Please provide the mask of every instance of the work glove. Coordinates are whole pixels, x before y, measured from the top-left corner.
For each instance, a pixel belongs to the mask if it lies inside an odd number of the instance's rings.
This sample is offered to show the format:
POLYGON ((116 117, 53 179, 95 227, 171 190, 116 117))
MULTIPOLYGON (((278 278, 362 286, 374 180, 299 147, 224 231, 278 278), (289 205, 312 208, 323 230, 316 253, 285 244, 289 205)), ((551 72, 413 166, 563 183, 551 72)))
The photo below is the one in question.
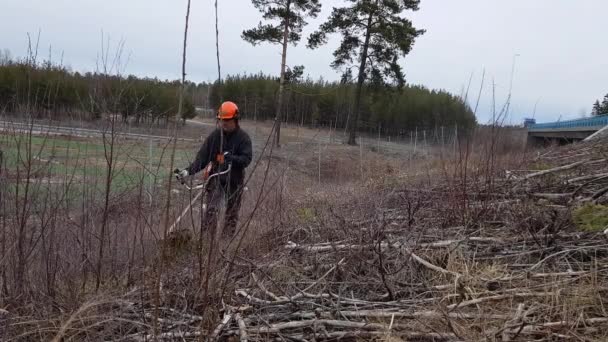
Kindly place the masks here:
POLYGON ((173 172, 175 175, 178 181, 179 181, 183 184, 184 182, 185 176, 186 178, 189 174, 188 170, 184 169, 183 170, 175 169, 173 172))

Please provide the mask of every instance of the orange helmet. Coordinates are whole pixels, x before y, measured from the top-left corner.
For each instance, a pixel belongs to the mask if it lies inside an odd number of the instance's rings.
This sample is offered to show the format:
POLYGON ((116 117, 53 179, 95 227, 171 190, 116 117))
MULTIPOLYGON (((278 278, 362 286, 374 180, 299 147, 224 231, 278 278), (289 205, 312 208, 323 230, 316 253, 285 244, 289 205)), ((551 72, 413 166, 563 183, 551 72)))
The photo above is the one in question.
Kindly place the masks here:
POLYGON ((238 117, 239 111, 237 106, 234 102, 228 101, 222 103, 218 111, 217 118, 221 120, 237 119, 238 117))

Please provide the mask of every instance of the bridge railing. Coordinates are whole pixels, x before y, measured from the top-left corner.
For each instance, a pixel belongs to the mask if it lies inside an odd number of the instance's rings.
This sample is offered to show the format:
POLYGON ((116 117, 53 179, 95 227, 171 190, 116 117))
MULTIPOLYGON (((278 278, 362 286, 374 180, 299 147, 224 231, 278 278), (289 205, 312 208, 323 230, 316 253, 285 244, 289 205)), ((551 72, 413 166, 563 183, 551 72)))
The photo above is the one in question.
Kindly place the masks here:
POLYGON ((608 115, 602 115, 589 118, 571 120, 555 122, 547 123, 543 123, 533 124, 528 126, 528 130, 553 129, 575 128, 590 127, 604 126, 608 125, 608 115))

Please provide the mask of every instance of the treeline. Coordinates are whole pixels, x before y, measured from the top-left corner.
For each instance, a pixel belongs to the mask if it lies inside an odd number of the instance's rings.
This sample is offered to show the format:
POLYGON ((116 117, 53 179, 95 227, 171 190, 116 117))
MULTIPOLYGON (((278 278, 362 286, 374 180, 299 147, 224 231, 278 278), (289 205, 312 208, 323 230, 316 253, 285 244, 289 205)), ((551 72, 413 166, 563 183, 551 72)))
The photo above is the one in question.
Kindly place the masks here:
MULTIPOLYGON (((36 63, 27 60, 17 61, 0 58, 0 113, 29 114, 39 117, 58 119, 69 117, 94 120, 106 115, 118 114, 122 119, 136 124, 147 123, 164 123, 177 116, 180 85, 179 81, 164 81, 154 78, 140 78, 133 76, 119 76, 100 73, 81 73, 72 71, 65 67, 46 62, 36 63)), ((379 127, 384 132, 395 135, 416 129, 430 129, 457 125, 465 129, 475 124, 475 118, 470 108, 458 97, 444 91, 429 90, 423 86, 405 86, 400 89, 384 87, 380 89, 369 86, 364 91, 360 120, 360 131, 376 131, 379 127)), ((355 84, 347 82, 329 82, 322 80, 303 79, 301 68, 298 73, 288 73, 282 113, 284 122, 309 126, 330 126, 344 129, 352 116, 355 84)), ((261 74, 228 76, 221 84, 187 83, 181 119, 193 118, 196 114, 195 105, 214 112, 222 100, 233 100, 239 105, 243 118, 264 121, 275 117, 279 84, 277 77, 261 74)))
MULTIPOLYGON (((359 127, 361 131, 376 130, 380 128, 384 132, 396 135, 417 129, 431 129, 439 127, 458 126, 466 129, 476 125, 476 119, 470 107, 459 98, 445 91, 430 90, 424 87, 407 85, 400 89, 383 87, 381 88, 365 87, 363 96, 359 127)), ((312 126, 322 125, 345 128, 353 110, 355 84, 346 82, 327 82, 322 80, 300 79, 291 77, 286 86, 286 91, 282 110, 284 122, 312 126)), ((210 103, 216 108, 222 99, 235 101, 239 106, 242 118, 264 120, 274 118, 276 111, 276 97, 279 86, 277 78, 262 74, 228 76, 220 86, 216 84, 211 88, 210 103)))
MULTIPOLYGON (((82 119, 97 119, 105 115, 120 115, 124 121, 129 120, 136 123, 163 123, 177 116, 180 85, 180 81, 162 81, 157 79, 110 75, 102 73, 85 73, 73 72, 65 67, 47 62, 34 63, 29 60, 17 61, 0 59, 0 112, 20 115, 29 114, 38 117, 57 119, 68 117, 78 117, 82 119)), ((181 118, 190 118, 195 116, 194 93, 198 87, 194 84, 188 84, 189 94, 186 94, 181 118)))

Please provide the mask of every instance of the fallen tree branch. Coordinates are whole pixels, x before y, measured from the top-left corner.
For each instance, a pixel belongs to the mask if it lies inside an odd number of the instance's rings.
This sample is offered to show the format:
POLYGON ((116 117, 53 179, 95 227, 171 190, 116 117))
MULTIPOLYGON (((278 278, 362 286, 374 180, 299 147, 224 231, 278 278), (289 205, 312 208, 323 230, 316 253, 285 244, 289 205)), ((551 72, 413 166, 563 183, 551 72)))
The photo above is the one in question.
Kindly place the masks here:
MULTIPOLYGON (((387 333, 383 331, 338 331, 334 332, 330 332, 317 337, 329 340, 356 339, 376 339, 386 337, 387 333)), ((445 341, 461 341, 455 335, 451 334, 432 333, 410 332, 401 331, 403 332, 391 332, 391 336, 405 338, 409 340, 438 342, 445 341)), ((305 341, 310 336, 306 335, 301 334, 297 335, 289 335, 290 339, 305 341)))
POLYGON ((526 175, 523 179, 528 179, 548 174, 567 170, 572 169, 589 162, 588 158, 587 160, 583 160, 570 164, 567 165, 541 171, 526 175))
POLYGON ((505 277, 492 279, 488 278, 481 278, 481 280, 486 281, 494 281, 507 282, 511 281, 524 279, 529 278, 544 278, 563 277, 567 277, 580 276, 590 274, 596 272, 601 272, 606 270, 605 268, 601 268, 601 269, 585 271, 556 272, 554 273, 524 273, 509 277, 505 277))
POLYGON ((273 293, 266 289, 264 285, 259 281, 254 273, 251 273, 251 276, 253 280, 260 289, 261 290, 269 297, 273 299, 275 301, 280 301, 285 299, 285 297, 279 297, 277 296, 273 293))
POLYGON ((510 317, 508 315, 492 314, 483 314, 457 313, 445 313, 437 311, 430 311, 410 312, 403 310, 396 311, 386 310, 358 310, 356 311, 339 311, 339 315, 348 318, 366 318, 370 317, 379 318, 390 318, 392 317, 404 319, 415 319, 432 318, 441 319, 446 317, 446 315, 451 318, 470 319, 478 319, 482 318, 489 319, 506 319, 510 317))
MULTIPOLYGON (((324 319, 336 319, 337 316, 342 318, 355 319, 368 319, 372 318, 379 319, 390 319, 394 318, 403 320, 408 319, 414 320, 421 319, 445 319, 445 317, 456 319, 460 319, 477 320, 482 319, 505 320, 509 319, 510 315, 496 314, 487 314, 469 313, 455 312, 447 313, 436 311, 421 311, 413 312, 409 310, 380 309, 378 310, 356 310, 329 312, 315 312, 311 311, 301 312, 295 312, 287 315, 278 313, 267 314, 263 316, 265 321, 271 321, 276 319, 291 320, 311 320, 319 318, 324 319)), ((253 318, 245 318, 244 321, 250 323, 257 322, 259 319, 253 318)))
POLYGON ((304 293, 309 290, 315 286, 322 280, 325 278, 345 261, 345 258, 343 258, 335 265, 322 276, 314 282, 314 283, 307 287, 298 294, 293 297, 291 297, 292 300, 296 298, 300 298, 298 296, 304 293))
MULTIPOLYGON (((283 330, 296 329, 313 326, 314 325, 322 325, 341 328, 373 330, 379 330, 384 332, 388 331, 388 325, 379 323, 361 322, 337 320, 325 319, 317 319, 313 320, 306 320, 286 322, 273 324, 267 327, 260 327, 255 331, 262 334, 280 333, 283 330)), ((402 324, 393 324, 391 329, 398 330, 406 330, 411 329, 411 326, 402 324)), ((455 338, 455 335, 451 334, 438 334, 437 337, 442 337, 455 338)))
POLYGON ((596 192, 591 196, 591 199, 596 200, 600 197, 607 193, 608 191, 608 187, 605 187, 596 192))
POLYGON ((257 304, 266 305, 278 304, 282 304, 285 302, 283 301, 277 301, 275 302, 261 299, 253 296, 249 294, 244 290, 236 290, 235 293, 240 296, 244 297, 249 300, 249 301, 257 304))
POLYGON ((578 177, 567 180, 566 183, 570 184, 579 182, 591 180, 592 181, 602 180, 603 179, 608 178, 608 173, 599 173, 601 174, 596 174, 578 177))
MULTIPOLYGON (((287 249, 293 250, 297 249, 314 252, 319 252, 340 250, 363 249, 369 248, 370 249, 376 247, 373 245, 338 245, 334 246, 328 245, 310 245, 306 246, 298 245, 290 241, 289 241, 285 247, 287 249)), ((434 271, 455 276, 460 276, 460 273, 449 271, 433 264, 422 258, 416 254, 404 244, 400 243, 380 243, 381 248, 386 248, 390 247, 395 248, 404 248, 407 253, 416 261, 422 265, 434 271)), ((451 245, 458 242, 467 241, 467 239, 461 240, 449 240, 445 242, 441 242, 438 246, 442 247, 451 245)), ((425 247, 425 244, 419 244, 418 247, 425 247)), ((478 241, 482 241, 480 237, 478 241)), ((426 246, 434 246, 430 244, 426 246)))
MULTIPOLYGON (((532 324, 517 328, 510 329, 510 333, 524 334, 528 335, 533 334, 546 334, 547 332, 542 330, 547 328, 551 329, 562 328, 576 329, 581 325, 587 328, 587 326, 600 324, 604 323, 608 323, 608 318, 604 317, 599 317, 576 321, 564 321, 550 322, 539 324, 532 324)), ((559 335, 569 340, 570 336, 559 335)))
POLYGON ((586 246, 573 249, 564 250, 559 252, 554 253, 548 256, 541 260, 531 267, 528 271, 530 272, 541 266, 545 261, 549 260, 549 259, 559 255, 582 250, 589 249, 597 249, 604 248, 608 247, 608 243, 603 245, 586 246))
POLYGON ((533 193, 532 196, 541 198, 549 200, 558 200, 572 197, 573 193, 533 193))
POLYGON ((228 313, 225 313, 223 318, 222 320, 214 330, 210 337, 209 338, 211 341, 216 340, 221 333, 225 326, 229 323, 233 316, 231 312, 226 312, 228 313))
MULTIPOLYGON (((506 342, 511 341, 510 333, 509 327, 519 323, 523 318, 524 316, 524 309, 525 305, 522 303, 520 303, 517 308, 515 316, 510 320, 506 322, 505 321, 504 327, 500 330, 502 330, 502 341, 506 342)), ((498 332, 494 332, 489 336, 494 336, 498 334, 498 332)))
POLYGON ((200 331, 196 332, 190 332, 177 331, 173 332, 167 332, 159 334, 155 336, 154 334, 150 334, 136 338, 136 340, 141 341, 153 341, 159 339, 182 339, 190 337, 198 337, 204 335, 200 331))
POLYGON ((476 305, 484 302, 491 301, 496 301, 505 299, 522 298, 544 297, 558 295, 554 292, 543 292, 539 293, 521 293, 505 294, 478 298, 449 305, 447 307, 448 310, 451 311, 457 308, 460 308, 472 305, 476 305))
POLYGON ((241 313, 236 313, 235 316, 235 320, 237 321, 239 328, 239 333, 240 341, 242 342, 246 342, 248 341, 247 328, 245 323, 240 314, 241 313))
POLYGON ((405 248, 408 254, 416 261, 422 265, 434 271, 436 271, 444 274, 448 274, 454 276, 459 277, 462 275, 456 272, 449 271, 433 264, 420 257, 407 248, 405 248))
MULTIPOLYGON (((425 243, 410 244, 399 242, 382 242, 380 245, 382 249, 391 248, 411 247, 412 248, 435 248, 448 247, 456 244, 460 244, 468 242, 493 243, 504 243, 506 240, 490 237, 471 237, 461 239, 447 240, 425 243)), ((299 245, 289 240, 285 246, 285 249, 292 250, 300 250, 310 252, 324 252, 348 250, 357 250, 377 248, 378 244, 365 244, 361 245, 336 242, 336 244, 327 243, 323 243, 308 245, 299 245)))

